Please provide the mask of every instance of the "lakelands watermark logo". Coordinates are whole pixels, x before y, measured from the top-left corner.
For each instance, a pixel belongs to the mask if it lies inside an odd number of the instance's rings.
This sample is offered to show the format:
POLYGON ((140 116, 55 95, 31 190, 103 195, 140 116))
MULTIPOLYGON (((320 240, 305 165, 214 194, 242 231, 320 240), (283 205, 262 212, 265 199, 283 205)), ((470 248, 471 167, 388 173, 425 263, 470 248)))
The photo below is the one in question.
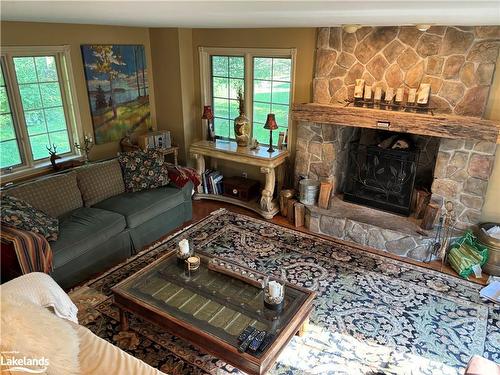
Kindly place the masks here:
POLYGON ((49 364, 49 360, 44 357, 40 357, 36 358, 23 356, 18 356, 19 352, 15 351, 9 351, 7 352, 2 352, 2 356, 0 358, 0 363, 3 371, 20 372, 25 372, 34 374, 38 374, 46 372, 48 368, 49 364))

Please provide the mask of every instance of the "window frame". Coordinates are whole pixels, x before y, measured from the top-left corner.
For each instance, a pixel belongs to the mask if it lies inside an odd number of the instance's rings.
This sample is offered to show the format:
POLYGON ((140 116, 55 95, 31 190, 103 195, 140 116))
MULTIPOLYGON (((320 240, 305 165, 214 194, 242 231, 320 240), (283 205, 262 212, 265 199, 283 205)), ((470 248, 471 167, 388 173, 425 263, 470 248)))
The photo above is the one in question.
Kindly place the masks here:
POLYGON ((42 169, 50 167, 50 156, 34 161, 28 131, 13 59, 19 57, 54 56, 56 63, 57 74, 68 135, 70 151, 60 155, 65 160, 82 157, 81 151, 74 147, 74 143, 81 139, 83 134, 73 72, 69 45, 61 46, 2 46, 0 57, 4 75, 10 107, 12 114, 17 141, 22 163, 18 165, 0 169, 1 182, 7 181, 37 173, 42 169))
MULTIPOLYGON (((250 135, 253 139, 254 128, 253 113, 253 83, 254 79, 253 72, 254 68, 253 61, 254 57, 273 58, 291 58, 291 64, 289 109, 291 110, 294 98, 295 84, 295 72, 297 48, 280 48, 276 49, 270 48, 242 48, 220 47, 199 47, 200 70, 201 100, 200 113, 203 113, 203 106, 208 105, 213 105, 212 91, 211 56, 240 56, 244 57, 244 93, 246 115, 252 125, 250 135)), ((290 145, 294 135, 291 116, 289 111, 287 128, 288 130, 288 141, 290 145)), ((202 131, 203 139, 206 139, 206 131, 202 131)), ((223 140, 232 141, 236 141, 233 139, 225 139, 223 140)))

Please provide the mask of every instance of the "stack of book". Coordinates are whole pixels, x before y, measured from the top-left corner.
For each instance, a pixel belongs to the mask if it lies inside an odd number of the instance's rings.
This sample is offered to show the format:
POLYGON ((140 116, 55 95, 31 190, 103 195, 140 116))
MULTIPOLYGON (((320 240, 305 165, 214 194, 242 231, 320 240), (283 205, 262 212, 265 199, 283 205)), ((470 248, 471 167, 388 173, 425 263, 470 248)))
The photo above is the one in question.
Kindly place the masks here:
POLYGON ((207 170, 203 173, 202 178, 203 190, 205 194, 212 194, 223 195, 223 182, 222 184, 223 177, 222 173, 219 171, 207 170))

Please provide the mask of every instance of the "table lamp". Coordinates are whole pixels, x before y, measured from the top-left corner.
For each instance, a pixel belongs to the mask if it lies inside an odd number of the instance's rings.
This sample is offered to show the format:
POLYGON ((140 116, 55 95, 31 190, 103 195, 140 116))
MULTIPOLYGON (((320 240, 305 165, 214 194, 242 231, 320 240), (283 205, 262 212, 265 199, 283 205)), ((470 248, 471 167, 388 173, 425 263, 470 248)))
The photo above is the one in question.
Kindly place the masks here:
POLYGON ((275 151, 272 144, 273 143, 272 136, 272 131, 278 129, 278 126, 275 119, 275 114, 271 113, 267 115, 267 119, 264 128, 270 131, 270 145, 268 150, 267 151, 271 153, 275 151))
POLYGON ((207 140, 211 142, 213 142, 215 137, 214 136, 214 132, 212 127, 211 122, 214 117, 211 106, 204 106, 204 110, 203 112, 202 119, 208 120, 207 121, 207 140))

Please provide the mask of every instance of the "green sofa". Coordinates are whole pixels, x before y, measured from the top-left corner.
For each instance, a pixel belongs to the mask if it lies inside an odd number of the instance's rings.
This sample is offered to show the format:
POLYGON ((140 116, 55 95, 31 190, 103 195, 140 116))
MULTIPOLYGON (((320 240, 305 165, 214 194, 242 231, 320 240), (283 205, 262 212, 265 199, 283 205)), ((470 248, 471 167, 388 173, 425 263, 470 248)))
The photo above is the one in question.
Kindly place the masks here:
POLYGON ((192 206, 191 197, 193 189, 192 183, 186 184, 182 189, 169 185, 154 189, 130 193, 125 191, 121 169, 118 160, 115 159, 78 168, 70 172, 51 176, 10 188, 4 192, 26 201, 35 207, 59 219, 59 236, 57 240, 50 242, 53 253, 53 269, 52 276, 62 287, 67 289, 124 260, 192 218, 192 206))

